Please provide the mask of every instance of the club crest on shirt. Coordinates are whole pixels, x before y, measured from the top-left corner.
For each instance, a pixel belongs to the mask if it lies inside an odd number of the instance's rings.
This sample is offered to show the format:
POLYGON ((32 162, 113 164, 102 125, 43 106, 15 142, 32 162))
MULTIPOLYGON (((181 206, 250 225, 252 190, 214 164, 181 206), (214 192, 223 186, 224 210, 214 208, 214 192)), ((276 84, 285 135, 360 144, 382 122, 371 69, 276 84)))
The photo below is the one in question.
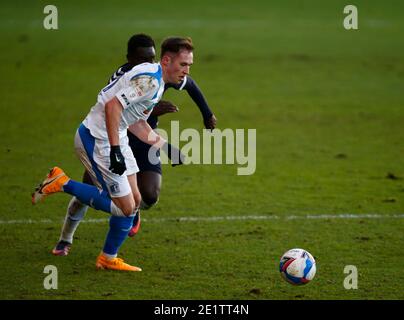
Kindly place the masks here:
POLYGON ((113 194, 119 193, 120 189, 119 185, 118 183, 114 183, 110 185, 109 186, 110 192, 113 194))
POLYGON ((153 81, 154 78, 150 76, 144 75, 143 75, 132 78, 130 82, 131 84, 134 88, 137 96, 139 97, 143 96, 149 92, 154 90, 156 88, 156 84, 153 81))

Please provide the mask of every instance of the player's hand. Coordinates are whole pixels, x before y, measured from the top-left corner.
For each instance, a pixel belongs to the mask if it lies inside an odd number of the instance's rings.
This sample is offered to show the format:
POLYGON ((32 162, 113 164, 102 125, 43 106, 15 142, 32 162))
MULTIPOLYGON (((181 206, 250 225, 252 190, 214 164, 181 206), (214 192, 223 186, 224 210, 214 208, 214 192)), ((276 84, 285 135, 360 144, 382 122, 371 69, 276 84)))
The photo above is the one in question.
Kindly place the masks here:
POLYGON ((167 113, 171 113, 178 112, 179 110, 177 106, 168 101, 160 101, 153 109, 151 115, 155 116, 159 116, 163 115, 167 113))
POLYGON ((186 158, 184 154, 177 148, 173 146, 172 145, 172 150, 171 163, 172 167, 173 167, 184 164, 186 158))
POLYGON ((208 118, 204 119, 204 124, 206 129, 210 129, 211 130, 215 129, 217 121, 216 117, 212 114, 212 116, 208 118))
POLYGON ((126 170, 126 166, 124 157, 122 153, 121 154, 120 146, 111 146, 110 157, 110 165, 109 170, 114 173, 120 175, 122 175, 126 170))
POLYGON ((185 161, 186 158, 184 154, 176 147, 166 142, 162 147, 162 149, 167 155, 171 161, 173 167, 175 166, 182 165, 185 161))

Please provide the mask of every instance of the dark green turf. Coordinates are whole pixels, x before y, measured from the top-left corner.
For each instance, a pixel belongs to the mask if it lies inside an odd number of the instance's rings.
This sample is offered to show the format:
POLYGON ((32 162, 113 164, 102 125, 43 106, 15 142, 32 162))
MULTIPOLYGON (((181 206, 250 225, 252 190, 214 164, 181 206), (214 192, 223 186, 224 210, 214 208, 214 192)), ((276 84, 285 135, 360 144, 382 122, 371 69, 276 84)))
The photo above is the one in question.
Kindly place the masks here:
MULTIPOLYGON (((404 299, 403 272, 404 219, 389 216, 404 213, 404 79, 403 4, 399 1, 355 1, 359 11, 359 30, 347 31, 342 27, 344 1, 208 1, 201 2, 178 1, 167 7, 163 1, 144 2, 54 1, 59 10, 59 31, 47 31, 42 27, 44 1, 10 1, 1 4, 0 21, 1 152, 0 165, 1 221, 51 219, 52 223, 0 224, 0 298, 9 299, 404 299), (257 169, 253 176, 237 176, 237 165, 192 165, 173 168, 164 165, 163 187, 158 205, 144 215, 146 220, 137 238, 128 240, 121 249, 123 258, 142 267, 144 272, 137 274, 95 271, 94 263, 104 241, 108 223, 81 224, 70 256, 63 258, 49 255, 57 239, 69 197, 57 194, 36 207, 31 206, 30 193, 52 165, 60 165, 72 178, 80 179, 83 170, 73 151, 73 135, 109 77, 124 60, 127 39, 136 32, 150 33, 158 43, 168 35, 187 35, 193 38, 196 48, 191 74, 201 87, 217 117, 219 128, 257 129, 257 169), (313 282, 303 287, 294 287, 281 280, 277 267, 280 256, 292 247, 306 248, 317 258, 318 272, 313 282), (152 219, 182 217, 276 215, 280 219, 180 222, 159 222, 152 219), (380 214, 385 219, 286 219, 291 216, 347 214, 380 214), (43 288, 43 267, 50 264, 57 265, 59 272, 59 290, 48 291, 43 288), (356 265, 359 272, 358 290, 347 290, 343 288, 344 265, 356 265)), ((179 120, 181 128, 194 127, 201 131, 203 125, 199 112, 185 92, 168 91, 165 97, 180 106, 180 112, 160 118, 160 127, 169 131, 170 120, 179 120)), ((87 218, 107 218, 105 214, 91 210, 87 218)))

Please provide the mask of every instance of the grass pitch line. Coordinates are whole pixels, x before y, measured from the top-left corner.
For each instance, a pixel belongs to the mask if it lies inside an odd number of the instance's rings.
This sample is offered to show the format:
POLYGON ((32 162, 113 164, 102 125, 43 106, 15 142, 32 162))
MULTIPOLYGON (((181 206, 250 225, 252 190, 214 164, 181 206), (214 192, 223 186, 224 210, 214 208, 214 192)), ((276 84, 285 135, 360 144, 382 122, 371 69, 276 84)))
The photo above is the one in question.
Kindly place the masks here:
MULTIPOLYGON (((245 221, 264 220, 316 220, 339 219, 347 220, 348 219, 404 219, 404 214, 392 214, 388 215, 378 214, 320 214, 318 215, 290 215, 286 216, 270 215, 229 216, 198 217, 183 217, 161 218, 141 218, 145 222, 155 223, 176 222, 201 222, 224 221, 232 221, 241 220, 245 221)), ((47 219, 41 219, 37 220, 31 219, 22 219, 18 220, 0 220, 0 225, 27 224, 42 224, 63 223, 63 220, 58 221, 47 219)), ((108 218, 102 218, 98 219, 84 219, 81 223, 103 223, 108 221, 108 218)))

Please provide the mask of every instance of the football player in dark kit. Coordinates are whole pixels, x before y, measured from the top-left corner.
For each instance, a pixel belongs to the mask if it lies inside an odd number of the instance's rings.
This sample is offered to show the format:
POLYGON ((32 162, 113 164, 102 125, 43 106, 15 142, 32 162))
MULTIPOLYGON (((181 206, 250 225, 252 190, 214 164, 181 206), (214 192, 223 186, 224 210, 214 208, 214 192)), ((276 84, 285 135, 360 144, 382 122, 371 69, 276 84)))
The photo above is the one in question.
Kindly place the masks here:
MULTIPOLYGON (((161 163, 153 164, 148 160, 148 153, 151 146, 143 142, 128 131, 129 143, 140 171, 137 174, 137 181, 142 200, 140 208, 146 210, 157 203, 161 189, 162 177, 161 163)), ((143 34, 136 34, 129 39, 127 50, 127 63, 122 64, 109 80, 110 84, 137 65, 146 62, 153 63, 156 55, 155 50, 155 44, 153 40, 150 36, 143 34)), ((87 205, 81 203, 77 198, 73 197, 68 206, 65 220, 58 243, 52 251, 54 255, 64 256, 68 254, 73 241, 73 236, 80 222, 83 218, 88 209, 87 205)), ((187 76, 178 84, 172 84, 166 83, 164 90, 171 88, 178 90, 185 90, 189 95, 198 107, 202 115, 205 129, 214 129, 216 125, 216 117, 210 109, 204 96, 195 81, 191 77, 187 76)), ((153 129, 157 128, 158 122, 158 117, 168 113, 178 112, 178 107, 167 101, 160 101, 154 108, 147 121, 153 129)), ((140 225, 140 211, 138 210, 128 235, 132 237, 138 232, 140 225)), ((167 149, 168 157, 172 154, 177 156, 172 157, 172 165, 180 165, 181 161, 177 151, 173 146, 172 151, 167 149)), ((83 176, 83 182, 89 184, 93 184, 89 174, 86 171, 83 176)), ((170 50, 176 50, 176 48, 170 48, 170 50)))

